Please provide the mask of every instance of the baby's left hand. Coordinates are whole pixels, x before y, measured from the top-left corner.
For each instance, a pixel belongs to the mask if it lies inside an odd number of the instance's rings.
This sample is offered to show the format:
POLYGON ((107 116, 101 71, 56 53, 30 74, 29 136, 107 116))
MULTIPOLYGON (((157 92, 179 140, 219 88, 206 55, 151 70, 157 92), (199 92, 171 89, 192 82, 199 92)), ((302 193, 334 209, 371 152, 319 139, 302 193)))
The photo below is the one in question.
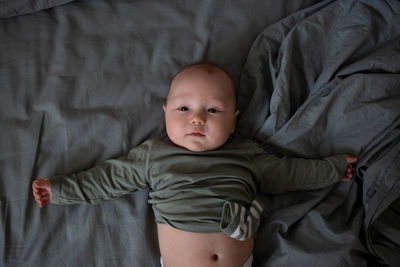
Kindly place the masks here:
POLYGON ((345 154, 342 156, 346 159, 347 163, 347 168, 345 172, 344 177, 343 176, 342 181, 346 182, 350 181, 353 177, 352 170, 352 165, 350 164, 357 162, 357 158, 355 157, 350 156, 350 155, 345 154))

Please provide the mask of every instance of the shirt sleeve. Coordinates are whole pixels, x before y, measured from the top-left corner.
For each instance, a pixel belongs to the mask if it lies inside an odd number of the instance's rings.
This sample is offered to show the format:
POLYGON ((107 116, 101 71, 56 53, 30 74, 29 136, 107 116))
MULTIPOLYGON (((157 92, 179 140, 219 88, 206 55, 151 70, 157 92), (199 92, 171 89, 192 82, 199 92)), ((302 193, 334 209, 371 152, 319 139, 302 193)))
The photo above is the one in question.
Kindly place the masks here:
POLYGON ((276 157, 267 153, 261 153, 256 158, 256 164, 260 173, 259 181, 261 193, 278 194, 290 191, 307 190, 322 189, 340 181, 344 175, 347 167, 347 163, 344 157, 341 155, 334 156, 322 159, 314 159, 294 158, 284 157, 282 158, 276 157))
POLYGON ((89 203, 97 203, 106 200, 117 198, 123 195, 139 190, 144 189, 148 187, 147 174, 147 167, 149 159, 149 144, 146 142, 141 145, 131 150, 128 155, 117 159, 108 160, 101 164, 94 167, 89 170, 66 176, 55 176, 50 178, 52 196, 51 203, 58 204, 73 204, 86 202, 89 203))

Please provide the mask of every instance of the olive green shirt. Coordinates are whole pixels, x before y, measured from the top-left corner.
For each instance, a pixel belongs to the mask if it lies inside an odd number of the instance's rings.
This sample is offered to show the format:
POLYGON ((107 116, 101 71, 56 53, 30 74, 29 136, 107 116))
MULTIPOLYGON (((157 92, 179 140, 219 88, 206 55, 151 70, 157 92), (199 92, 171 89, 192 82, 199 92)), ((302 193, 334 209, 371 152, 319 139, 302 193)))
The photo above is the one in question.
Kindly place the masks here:
POLYGON ((150 188, 149 201, 154 211, 156 222, 170 225, 180 230, 203 233, 221 232, 221 220, 224 203, 235 203, 243 207, 250 207, 257 193, 281 194, 288 191, 320 189, 340 181, 346 171, 347 163, 343 156, 336 156, 318 160, 314 160, 297 158, 277 157, 265 152, 258 143, 233 134, 226 143, 216 150, 201 152, 193 152, 175 145, 166 137, 149 140, 131 150, 127 156, 116 159, 108 160, 90 170, 67 176, 55 176, 50 179, 51 183, 52 196, 51 203, 60 204, 70 204, 86 202, 94 203, 115 198, 139 190, 150 188))

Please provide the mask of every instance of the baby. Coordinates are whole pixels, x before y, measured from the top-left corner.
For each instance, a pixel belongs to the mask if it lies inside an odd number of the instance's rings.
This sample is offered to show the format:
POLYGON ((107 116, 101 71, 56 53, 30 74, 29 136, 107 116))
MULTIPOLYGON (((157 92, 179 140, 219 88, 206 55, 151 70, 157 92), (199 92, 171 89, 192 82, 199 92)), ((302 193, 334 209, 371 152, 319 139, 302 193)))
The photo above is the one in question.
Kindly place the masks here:
POLYGON ((150 188, 149 201, 152 206, 157 224, 159 245, 162 258, 161 266, 179 267, 196 266, 224 266, 228 267, 251 266, 253 259, 254 236, 259 226, 263 208, 256 198, 257 193, 266 193, 275 194, 296 190, 309 190, 323 188, 341 181, 348 181, 352 179, 351 166, 357 159, 347 155, 339 155, 319 160, 313 160, 297 158, 279 158, 265 152, 257 143, 234 134, 236 119, 239 112, 236 108, 236 96, 234 83, 227 73, 210 63, 197 63, 186 67, 177 74, 173 80, 164 106, 167 136, 149 140, 131 150, 127 156, 107 161, 89 170, 72 175, 38 179, 33 182, 33 195, 42 208, 48 203, 61 204, 69 204, 86 202, 93 203, 119 197, 137 190, 150 188))

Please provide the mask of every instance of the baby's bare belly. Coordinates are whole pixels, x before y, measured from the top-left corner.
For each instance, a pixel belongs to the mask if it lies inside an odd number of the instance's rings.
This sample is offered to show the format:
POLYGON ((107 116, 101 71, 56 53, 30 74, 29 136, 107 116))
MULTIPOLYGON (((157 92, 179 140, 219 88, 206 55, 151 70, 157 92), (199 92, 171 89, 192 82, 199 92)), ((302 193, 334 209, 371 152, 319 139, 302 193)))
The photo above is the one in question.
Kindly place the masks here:
POLYGON ((254 243, 254 239, 250 238, 244 241, 240 241, 233 239, 222 233, 215 233, 209 234, 185 232, 164 224, 158 224, 158 231, 159 243, 161 254, 165 267, 206 267, 210 266, 233 267, 239 267, 243 265, 252 254, 254 243))

